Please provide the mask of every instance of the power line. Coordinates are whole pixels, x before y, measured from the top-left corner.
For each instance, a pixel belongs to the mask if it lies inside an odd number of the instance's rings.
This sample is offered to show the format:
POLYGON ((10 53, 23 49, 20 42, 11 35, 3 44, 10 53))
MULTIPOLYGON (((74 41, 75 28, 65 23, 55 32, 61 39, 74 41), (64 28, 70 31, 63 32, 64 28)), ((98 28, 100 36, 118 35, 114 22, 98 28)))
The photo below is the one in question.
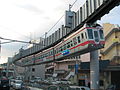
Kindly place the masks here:
MULTIPOLYGON (((49 30, 50 31, 45 32, 47 33, 51 31, 58 23, 62 18, 64 15, 64 13, 60 18, 49 30)), ((71 9, 77 1, 78 0, 74 0, 76 1, 72 3, 74 4, 70 5, 70 7, 69 9, 71 9)), ((41 37, 45 35, 44 33, 41 37)))
POLYGON ((4 44, 14 42, 26 43, 38 45, 40 44, 36 43, 29 41, 30 42, 18 40, 9 39, 1 37, 0 38, 0 39, 4 40, 8 40, 8 42, 2 42, 4 43, 1 42, 0 44, 4 44))
POLYGON ((30 37, 26 35, 21 34, 21 33, 14 31, 12 31, 14 30, 10 28, 2 25, 0 25, 0 27, 5 28, 3 29, 9 30, 13 32, 18 34, 18 33, 28 39, 29 38, 30 40, 30 37))
MULTIPOLYGON (((31 43, 29 42, 17 40, 14 40, 1 37, 0 38, 0 39, 7 40, 9 40, 11 42, 18 42, 27 43, 31 43)), ((7 41, 6 43, 8 43, 7 41)), ((4 43, 5 43, 5 42, 4 41, 4 43)), ((2 44, 2 43, 1 42, 1 44, 2 44)))

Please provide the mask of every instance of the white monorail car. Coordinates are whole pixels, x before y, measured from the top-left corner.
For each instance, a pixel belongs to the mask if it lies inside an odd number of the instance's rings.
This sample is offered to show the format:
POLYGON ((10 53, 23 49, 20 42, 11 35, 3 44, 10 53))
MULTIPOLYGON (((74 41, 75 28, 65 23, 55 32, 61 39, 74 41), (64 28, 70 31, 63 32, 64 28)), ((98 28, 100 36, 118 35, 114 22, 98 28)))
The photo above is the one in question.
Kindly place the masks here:
POLYGON ((73 55, 71 54, 77 55, 78 53, 78 55, 82 54, 98 49, 103 48, 105 43, 103 32, 103 28, 100 26, 92 27, 85 25, 83 26, 85 27, 83 27, 74 33, 70 35, 70 36, 66 38, 61 42, 54 47, 55 53, 55 59, 58 59, 63 57, 63 60, 65 56, 67 57, 73 55))
POLYGON ((81 29, 77 30, 77 31, 66 38, 64 38, 61 42, 54 46, 48 49, 41 52, 40 53, 38 56, 36 53, 35 58, 36 58, 35 60, 36 64, 40 63, 49 62, 51 61, 64 59, 70 57, 72 57, 72 55, 79 55, 95 50, 99 49, 104 47, 105 41, 103 33, 103 28, 100 26, 93 26, 95 27, 85 24, 81 29), (42 60, 42 62, 39 62, 38 58, 42 59, 40 61, 42 60))

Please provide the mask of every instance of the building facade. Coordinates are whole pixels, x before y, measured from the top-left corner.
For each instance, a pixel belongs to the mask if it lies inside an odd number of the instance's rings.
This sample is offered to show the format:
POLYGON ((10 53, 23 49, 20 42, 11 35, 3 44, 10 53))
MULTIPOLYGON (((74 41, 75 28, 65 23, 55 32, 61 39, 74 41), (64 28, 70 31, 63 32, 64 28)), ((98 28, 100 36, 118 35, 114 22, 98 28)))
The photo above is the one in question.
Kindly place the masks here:
POLYGON ((26 81, 33 80, 37 77, 39 77, 43 79, 45 79, 45 65, 44 64, 42 65, 38 65, 25 67, 24 76, 24 80, 26 81))
POLYGON ((103 74, 108 76, 106 77, 109 78, 109 81, 106 82, 106 84, 111 85, 116 85, 116 88, 119 90, 120 88, 120 84, 119 86, 120 80, 119 78, 120 74, 120 27, 117 25, 112 24, 108 23, 104 23, 106 24, 103 24, 105 39, 105 46, 104 48, 100 50, 101 55, 101 59, 103 60, 107 60, 106 59, 110 60, 110 65, 106 68, 106 72, 103 74))
POLYGON ((106 41, 105 46, 101 51, 102 58, 101 56, 101 58, 105 60, 106 59, 108 59, 115 62, 120 64, 120 27, 117 25, 106 23, 107 24, 103 24, 105 39, 105 43, 106 41))

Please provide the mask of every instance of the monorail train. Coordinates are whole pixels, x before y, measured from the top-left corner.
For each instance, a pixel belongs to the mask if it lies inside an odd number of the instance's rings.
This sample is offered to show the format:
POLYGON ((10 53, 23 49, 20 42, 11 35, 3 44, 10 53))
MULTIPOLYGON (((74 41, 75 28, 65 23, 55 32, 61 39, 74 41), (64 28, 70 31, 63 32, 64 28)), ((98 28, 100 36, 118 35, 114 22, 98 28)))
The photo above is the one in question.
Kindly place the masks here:
MULTIPOLYGON (((42 51, 43 52, 40 52, 27 58, 25 58, 27 62, 27 64, 33 63, 34 64, 38 64, 45 63, 53 61, 55 61, 64 59, 77 55, 75 56, 79 55, 95 50, 99 49, 104 47, 105 41, 103 33, 103 28, 99 25, 95 26, 86 24, 84 26, 72 34, 70 35, 66 38, 65 38, 60 42, 56 45, 52 47, 42 51)), ((26 65, 25 62, 24 64, 26 65)))
POLYGON ((103 33, 103 29, 100 25, 94 26, 90 26, 92 25, 85 24, 85 25, 74 33, 69 36, 68 37, 63 39, 61 42, 56 45, 52 47, 42 51, 43 52, 40 52, 35 55, 35 59, 34 63, 36 64, 40 64, 41 63, 59 60, 64 59, 70 57, 72 57, 72 55, 79 55, 95 50, 99 49, 104 47, 105 41, 103 33))

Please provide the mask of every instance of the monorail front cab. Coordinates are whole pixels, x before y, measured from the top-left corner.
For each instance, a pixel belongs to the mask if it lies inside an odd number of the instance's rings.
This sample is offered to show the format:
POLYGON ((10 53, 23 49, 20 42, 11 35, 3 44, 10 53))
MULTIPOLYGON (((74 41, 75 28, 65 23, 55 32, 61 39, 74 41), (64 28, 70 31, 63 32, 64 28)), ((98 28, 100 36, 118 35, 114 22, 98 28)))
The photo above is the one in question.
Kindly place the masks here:
POLYGON ((103 28, 99 25, 97 24, 93 26, 92 25, 89 29, 88 27, 86 31, 87 31, 88 38, 90 43, 89 44, 89 48, 95 50, 95 49, 99 49, 104 47, 105 41, 103 32, 103 28))

